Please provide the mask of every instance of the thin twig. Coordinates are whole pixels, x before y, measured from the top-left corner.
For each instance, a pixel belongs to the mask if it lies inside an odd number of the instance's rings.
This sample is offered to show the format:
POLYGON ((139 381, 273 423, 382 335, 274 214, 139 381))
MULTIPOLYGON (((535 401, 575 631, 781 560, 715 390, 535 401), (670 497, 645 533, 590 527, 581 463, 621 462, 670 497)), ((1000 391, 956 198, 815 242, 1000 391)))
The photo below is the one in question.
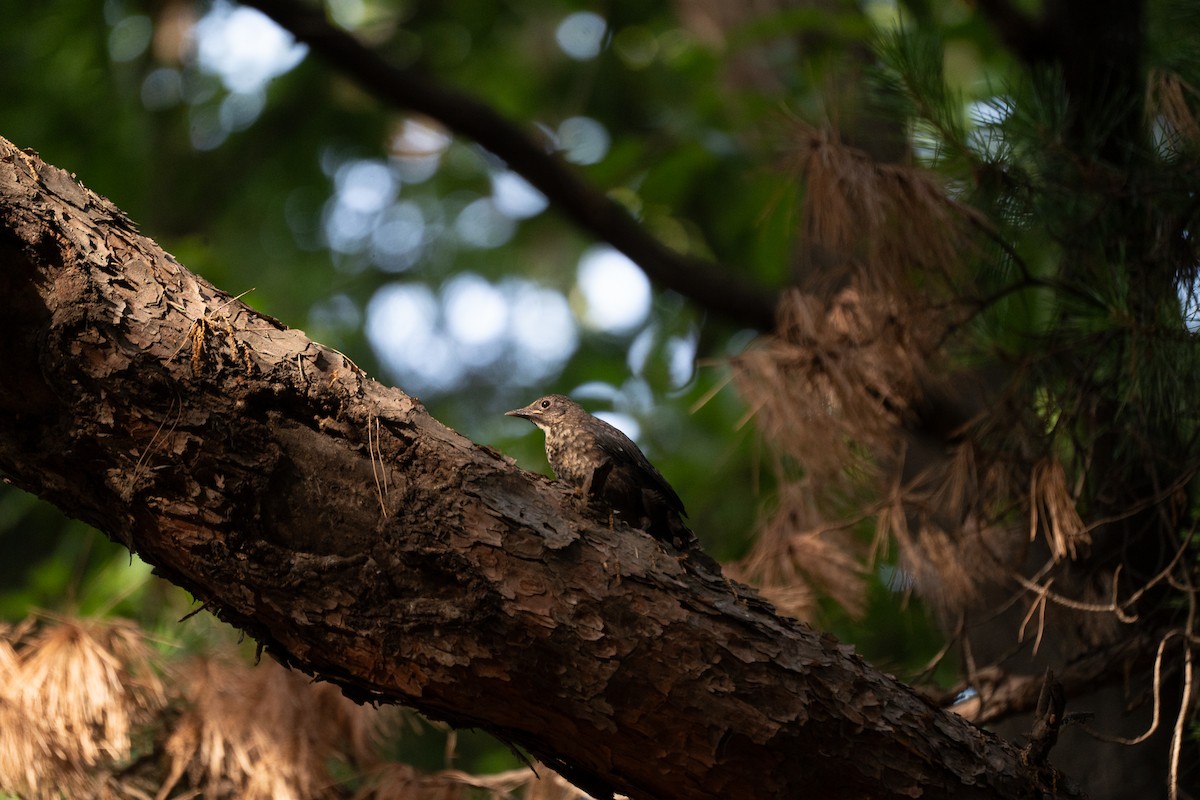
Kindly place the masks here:
POLYGON ((1179 767, 1182 742, 1187 729, 1187 724, 1191 711, 1191 700, 1193 685, 1193 648, 1190 642, 1185 642, 1184 659, 1184 680, 1183 693, 1175 726, 1173 731, 1170 752, 1170 760, 1168 782, 1168 800, 1177 800, 1179 795, 1179 767))
POLYGON ((1160 641, 1156 653, 1153 670, 1153 682, 1152 689, 1153 705, 1152 718, 1149 728, 1141 735, 1131 738, 1110 736, 1096 731, 1085 725, 1084 729, 1095 739, 1106 742, 1124 745, 1136 745, 1146 740, 1156 732, 1159 726, 1161 711, 1161 675, 1163 655, 1167 643, 1176 636, 1182 636, 1184 632, 1178 628, 1167 632, 1160 641))
POLYGON ((386 472, 383 468, 382 461, 382 453, 378 439, 378 419, 368 412, 368 422, 367 426, 368 438, 368 451, 370 459, 376 488, 377 498, 380 504, 382 517, 386 518, 387 510, 385 499, 387 494, 386 477, 386 472), (380 473, 384 473, 382 479, 380 473))

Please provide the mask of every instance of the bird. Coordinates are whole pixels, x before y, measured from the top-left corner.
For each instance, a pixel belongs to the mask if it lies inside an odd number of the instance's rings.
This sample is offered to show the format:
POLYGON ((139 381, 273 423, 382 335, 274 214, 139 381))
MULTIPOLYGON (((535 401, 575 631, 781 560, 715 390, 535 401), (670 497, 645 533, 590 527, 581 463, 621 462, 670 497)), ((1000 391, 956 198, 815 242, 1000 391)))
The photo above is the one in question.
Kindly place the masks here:
POLYGON ((544 431, 547 459, 557 478, 570 484, 587 500, 597 502, 632 527, 643 530, 681 550, 698 548, 698 540, 682 519, 687 516, 684 505, 676 492, 631 439, 615 427, 595 417, 565 395, 551 394, 539 398, 525 407, 507 411, 506 415, 526 419, 544 431))

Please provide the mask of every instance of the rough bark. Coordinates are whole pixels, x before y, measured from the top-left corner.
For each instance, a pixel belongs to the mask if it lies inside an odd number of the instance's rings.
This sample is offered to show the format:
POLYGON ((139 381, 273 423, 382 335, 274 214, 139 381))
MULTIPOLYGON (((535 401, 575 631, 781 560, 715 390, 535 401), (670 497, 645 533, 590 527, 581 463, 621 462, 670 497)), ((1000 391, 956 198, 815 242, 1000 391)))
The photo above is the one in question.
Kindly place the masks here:
POLYGON ((1070 796, 1070 783, 1045 765, 1026 765, 1016 747, 940 709, 836 642, 774 613, 766 604, 698 564, 683 563, 642 532, 612 529, 582 512, 568 491, 440 425, 413 398, 369 379, 343 356, 248 308, 185 269, 137 231, 113 205, 0 138, 0 339, 7 364, 0 386, 0 470, 9 480, 93 524, 127 546, 286 664, 339 684, 356 699, 403 703, 460 726, 482 727, 530 751, 597 795, 614 789, 636 798, 890 797, 971 798, 1070 796))

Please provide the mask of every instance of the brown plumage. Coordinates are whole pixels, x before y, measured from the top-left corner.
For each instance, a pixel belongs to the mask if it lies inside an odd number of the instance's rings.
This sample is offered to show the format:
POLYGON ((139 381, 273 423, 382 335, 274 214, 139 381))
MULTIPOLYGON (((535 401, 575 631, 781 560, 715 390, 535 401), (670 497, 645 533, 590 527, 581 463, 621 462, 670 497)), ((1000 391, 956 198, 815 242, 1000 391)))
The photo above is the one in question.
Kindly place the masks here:
POLYGON ((556 476, 578 488, 585 497, 596 500, 632 527, 639 528, 681 549, 696 546, 696 538, 683 521, 686 514, 682 501, 666 480, 646 458, 634 442, 619 430, 590 414, 564 395, 547 395, 520 409, 509 411, 505 415, 525 418, 544 431, 547 458, 556 476))

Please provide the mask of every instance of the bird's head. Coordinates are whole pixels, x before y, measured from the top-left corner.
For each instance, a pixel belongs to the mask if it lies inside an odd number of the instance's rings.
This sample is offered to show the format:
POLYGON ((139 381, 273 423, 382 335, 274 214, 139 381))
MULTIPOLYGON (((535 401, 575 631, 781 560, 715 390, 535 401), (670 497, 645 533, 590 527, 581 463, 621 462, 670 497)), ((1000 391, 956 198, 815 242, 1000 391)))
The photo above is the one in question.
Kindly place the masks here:
POLYGON ((528 420, 543 429, 552 426, 582 409, 570 399, 562 395, 547 395, 536 400, 532 403, 525 407, 505 412, 507 416, 521 417, 528 420))

